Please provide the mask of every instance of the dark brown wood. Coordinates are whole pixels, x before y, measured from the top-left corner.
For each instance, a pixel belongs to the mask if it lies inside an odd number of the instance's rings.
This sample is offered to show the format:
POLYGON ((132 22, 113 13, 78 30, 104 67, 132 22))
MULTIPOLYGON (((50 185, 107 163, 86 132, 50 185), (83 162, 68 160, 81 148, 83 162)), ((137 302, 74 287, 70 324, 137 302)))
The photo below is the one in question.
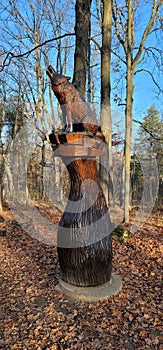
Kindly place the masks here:
MULTIPOLYGON (((112 248, 111 245, 111 235, 109 234, 110 220, 104 196, 101 188, 99 184, 96 162, 97 160, 85 158, 87 159, 75 159, 67 165, 71 180, 71 185, 69 199, 73 203, 77 202, 78 209, 78 213, 69 212, 70 205, 68 203, 60 222, 58 232, 58 254, 62 277, 65 282, 79 286, 95 286, 109 281, 111 274, 112 248), (88 209, 84 211, 79 204, 83 196, 81 188, 85 179, 93 180, 89 188, 90 194, 94 193, 94 185, 96 190, 97 184, 99 192, 97 197, 92 206, 88 209), (100 220, 104 215, 105 217, 104 223, 105 227, 101 227, 100 220), (61 247, 67 242, 67 248, 61 247), (97 239, 102 236, 103 234, 104 239, 97 239), (64 228, 69 230, 65 232, 64 228)), ((66 162, 66 158, 62 160, 66 162)))
POLYGON ((50 139, 51 142, 53 146, 67 143, 78 144, 86 145, 86 144, 92 147, 96 147, 96 149, 101 148, 99 149, 103 148, 105 139, 103 134, 101 132, 97 132, 95 137, 91 138, 92 134, 88 133, 78 133, 68 133, 61 131, 59 132, 54 132, 49 135, 50 139))
MULTIPOLYGON (((48 136, 54 151, 54 156, 60 156, 65 164, 70 175, 71 186, 68 201, 58 227, 58 255, 61 271, 62 280, 70 284, 78 286, 96 286, 109 281, 111 277, 112 257, 111 223, 105 198, 100 184, 96 160, 97 156, 103 155, 104 135, 99 131, 97 120, 95 115, 79 93, 72 84, 68 82, 69 78, 58 74, 50 65, 47 72, 51 80, 53 90, 68 120, 68 129, 72 120, 80 126, 82 133, 77 133, 54 132, 48 136)), ((73 131, 79 131, 78 128, 73 131)))
MULTIPOLYGON (((52 66, 49 66, 46 74, 50 77, 53 91, 59 102, 61 106, 62 112, 63 114, 64 124, 66 124, 66 116, 67 118, 68 129, 70 130, 72 121, 76 123, 76 128, 78 128, 78 124, 82 131, 87 131, 95 135, 97 132, 99 126, 97 120, 96 115, 91 109, 88 103, 85 102, 85 101, 78 91, 69 81, 70 78, 57 73, 52 66)), ((79 130, 74 131, 80 131, 79 130)))
POLYGON ((58 233, 58 255, 61 271, 61 276, 64 281, 77 286, 95 286, 109 281, 111 276, 112 260, 112 247, 111 234, 109 230, 111 226, 108 210, 103 192, 100 184, 96 161, 96 156, 100 154, 98 150, 102 148, 103 140, 99 138, 98 140, 89 138, 86 134, 76 134, 54 133, 49 136, 55 150, 54 155, 60 156, 68 169, 70 176, 71 186, 67 205, 59 224, 58 233), (89 180, 89 187, 83 190, 84 180, 89 180), (91 157, 88 156, 89 149, 94 150, 91 157), (74 155, 73 148, 77 147, 76 157, 74 155), (86 207, 91 196, 92 204, 86 207), (80 146, 82 156, 78 155, 80 146), (90 147, 93 142, 94 147, 90 147), (65 152, 63 151, 64 146, 65 152))
POLYGON ((98 132, 94 138, 90 137, 89 138, 90 134, 78 133, 69 133, 57 132, 53 132, 53 133, 49 135, 50 141, 52 144, 55 151, 54 156, 79 156, 90 156, 88 157, 95 156, 100 156, 104 155, 104 151, 102 150, 104 145, 104 138, 102 133, 98 132), (57 147, 60 146, 59 148, 57 147))
POLYGON ((89 62, 88 55, 89 50, 90 30, 90 23, 91 11, 90 11, 92 0, 76 0, 75 9, 75 16, 76 14, 75 23, 75 37, 76 41, 75 45, 74 62, 74 69, 73 84, 83 97, 85 96, 86 84, 86 79, 89 62))

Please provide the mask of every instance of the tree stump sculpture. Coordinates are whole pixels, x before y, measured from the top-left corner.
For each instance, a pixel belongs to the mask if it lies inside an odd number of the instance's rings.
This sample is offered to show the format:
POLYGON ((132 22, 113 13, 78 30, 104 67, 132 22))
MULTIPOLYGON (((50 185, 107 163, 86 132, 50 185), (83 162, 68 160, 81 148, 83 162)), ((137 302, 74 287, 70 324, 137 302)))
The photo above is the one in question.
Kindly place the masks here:
POLYGON ((97 121, 93 113, 88 106, 83 103, 83 99, 66 77, 57 74, 51 66, 48 70, 48 74, 51 80, 53 90, 61 105, 68 116, 68 130, 72 118, 76 128, 79 122, 81 132, 68 132, 64 131, 58 132, 53 132, 49 136, 54 152, 54 156, 59 156, 66 166, 70 176, 70 191, 68 201, 64 212, 59 223, 57 243, 58 256, 61 272, 62 287, 68 284, 67 290, 70 290, 70 286, 74 286, 77 288, 86 288, 111 284, 112 254, 111 225, 109 214, 104 195, 100 184, 97 166, 96 157, 103 155, 104 135, 98 131, 97 121))

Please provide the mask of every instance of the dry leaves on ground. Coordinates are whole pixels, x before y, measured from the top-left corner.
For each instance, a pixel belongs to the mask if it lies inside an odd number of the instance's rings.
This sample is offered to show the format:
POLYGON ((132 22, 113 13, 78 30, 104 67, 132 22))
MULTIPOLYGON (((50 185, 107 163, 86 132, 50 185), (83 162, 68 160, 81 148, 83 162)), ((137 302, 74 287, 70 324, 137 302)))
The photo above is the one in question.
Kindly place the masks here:
POLYGON ((62 349, 91 350, 127 350, 162 349, 161 344, 163 337, 161 320, 162 316, 161 299, 161 220, 161 210, 155 210, 141 230, 133 235, 128 242, 123 244, 113 241, 113 272, 121 276, 123 283, 122 291, 116 296, 102 302, 92 303, 73 302, 55 289, 59 276, 59 269, 56 248, 43 244, 32 238, 18 225, 6 208, 4 212, 5 221, 1 220, 0 224, 1 240, 0 256, 1 264, 0 272, 1 276, 1 307, 0 318, 2 332, 0 340, 0 349, 15 350, 21 349, 26 350, 57 350, 62 349))

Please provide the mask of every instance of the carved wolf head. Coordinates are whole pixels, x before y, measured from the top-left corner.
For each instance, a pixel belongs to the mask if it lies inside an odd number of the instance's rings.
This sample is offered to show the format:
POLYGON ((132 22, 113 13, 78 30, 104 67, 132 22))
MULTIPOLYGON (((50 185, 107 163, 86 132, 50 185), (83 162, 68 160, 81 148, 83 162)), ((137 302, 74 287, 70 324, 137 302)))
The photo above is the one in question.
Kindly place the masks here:
POLYGON ((57 86, 67 82, 72 78, 68 77, 67 77, 56 72, 52 66, 50 65, 49 65, 47 70, 47 74, 51 80, 52 85, 57 86))

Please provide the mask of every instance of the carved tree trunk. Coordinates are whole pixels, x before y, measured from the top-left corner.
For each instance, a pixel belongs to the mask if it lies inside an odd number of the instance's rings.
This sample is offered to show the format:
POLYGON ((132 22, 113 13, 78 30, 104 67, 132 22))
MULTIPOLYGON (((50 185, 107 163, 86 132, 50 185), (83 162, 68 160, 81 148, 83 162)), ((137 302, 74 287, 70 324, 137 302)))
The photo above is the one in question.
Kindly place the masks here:
MULTIPOLYGON (((93 286, 108 282, 111 276, 111 262, 112 258, 111 237, 108 232, 110 225, 110 220, 106 203, 102 190, 99 184, 98 172, 97 171, 96 160, 92 159, 74 159, 72 162, 66 165, 69 172, 71 180, 71 185, 69 197, 69 201, 73 201, 73 207, 71 202, 68 202, 63 215, 59 224, 58 235, 58 254, 62 277, 65 282, 79 286, 93 286), (84 181, 89 179, 89 186, 85 190, 81 187, 84 186, 84 181), (93 200, 93 193, 97 193, 97 197, 93 200), (76 208, 75 214, 72 209, 76 208), (90 196, 92 197, 90 203, 89 202, 90 196), (83 199, 84 195, 87 197, 83 199)), ((62 160, 66 163, 66 159, 62 160)))
POLYGON ((65 164, 70 175, 71 186, 68 201, 66 207, 59 224, 58 231, 58 242, 57 246, 59 262, 61 271, 61 277, 63 281, 76 286, 97 286, 105 283, 109 281, 111 277, 112 259, 111 224, 107 206, 103 192, 100 183, 96 160, 96 156, 100 156, 103 152, 101 148, 103 143, 100 139, 93 139, 82 133, 70 133, 66 134, 62 132, 49 135, 54 151, 54 156, 60 156, 65 164))

